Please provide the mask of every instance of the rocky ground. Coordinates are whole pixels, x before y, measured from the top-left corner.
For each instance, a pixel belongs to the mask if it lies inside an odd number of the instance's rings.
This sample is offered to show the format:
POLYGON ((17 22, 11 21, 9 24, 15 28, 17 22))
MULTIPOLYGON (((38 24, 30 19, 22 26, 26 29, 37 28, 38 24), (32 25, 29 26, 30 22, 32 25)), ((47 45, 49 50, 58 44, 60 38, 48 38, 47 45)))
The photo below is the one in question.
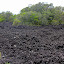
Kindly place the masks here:
POLYGON ((64 25, 54 26, 49 25, 51 26, 38 26, 40 27, 34 26, 19 26, 17 27, 11 26, 11 23, 0 23, 0 51, 2 55, 1 56, 2 58, 0 60, 0 64, 6 64, 6 62, 10 63, 11 64, 64 64, 64 25))

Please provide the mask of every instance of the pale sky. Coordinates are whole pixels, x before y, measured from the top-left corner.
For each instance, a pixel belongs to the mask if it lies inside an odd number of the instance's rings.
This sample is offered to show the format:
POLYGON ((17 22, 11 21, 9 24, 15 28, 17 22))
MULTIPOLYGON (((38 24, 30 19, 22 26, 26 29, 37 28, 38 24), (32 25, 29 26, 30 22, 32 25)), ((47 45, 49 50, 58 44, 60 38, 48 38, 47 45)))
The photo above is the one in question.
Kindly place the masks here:
POLYGON ((17 14, 21 11, 20 10, 26 7, 30 4, 35 4, 39 2, 44 2, 53 3, 54 6, 64 6, 64 0, 0 0, 0 13, 4 11, 4 12, 9 11, 15 14, 17 14))

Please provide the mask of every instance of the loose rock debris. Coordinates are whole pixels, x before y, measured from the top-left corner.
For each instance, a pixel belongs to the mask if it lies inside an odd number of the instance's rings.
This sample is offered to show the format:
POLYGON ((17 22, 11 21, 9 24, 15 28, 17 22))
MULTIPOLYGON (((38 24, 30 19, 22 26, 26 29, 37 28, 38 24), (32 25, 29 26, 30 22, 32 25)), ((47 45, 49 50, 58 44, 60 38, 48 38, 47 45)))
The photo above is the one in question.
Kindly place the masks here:
POLYGON ((38 26, 40 27, 36 26, 18 26, 20 27, 16 26, 18 27, 10 26, 6 26, 8 27, 1 25, 0 28, 0 50, 2 59, 1 57, 0 62, 0 64, 6 64, 6 62, 10 63, 11 64, 64 64, 64 29, 63 25, 55 26, 38 26))

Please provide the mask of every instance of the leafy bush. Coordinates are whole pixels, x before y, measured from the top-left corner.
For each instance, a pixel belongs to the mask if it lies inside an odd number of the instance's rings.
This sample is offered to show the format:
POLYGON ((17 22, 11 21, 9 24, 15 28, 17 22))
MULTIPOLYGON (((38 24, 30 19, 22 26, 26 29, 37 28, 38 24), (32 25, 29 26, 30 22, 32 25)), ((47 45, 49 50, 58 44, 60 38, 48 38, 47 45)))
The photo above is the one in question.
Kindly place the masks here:
POLYGON ((52 3, 50 4, 45 4, 43 1, 42 3, 40 2, 36 4, 31 6, 32 7, 27 7, 22 9, 19 14, 15 15, 17 14, 13 15, 10 11, 0 13, 0 22, 6 21, 7 22, 13 22, 13 25, 51 25, 49 24, 55 25, 64 24, 64 7, 59 6, 55 7, 54 7, 52 3))
POLYGON ((2 22, 6 20, 4 18, 0 18, 0 22, 2 22))
POLYGON ((54 25, 59 25, 59 21, 55 20, 52 20, 51 24, 54 25))
POLYGON ((42 17, 41 13, 38 13, 34 11, 35 12, 30 11, 28 12, 24 12, 22 13, 18 16, 17 17, 21 22, 22 20, 22 24, 27 24, 27 22, 29 26, 31 24, 34 25, 41 25, 42 21, 41 23, 41 15, 42 17))
POLYGON ((19 19, 14 19, 13 25, 17 25, 16 26, 21 24, 21 21, 17 20, 19 19))
POLYGON ((8 62, 4 63, 7 64, 11 64, 8 62))

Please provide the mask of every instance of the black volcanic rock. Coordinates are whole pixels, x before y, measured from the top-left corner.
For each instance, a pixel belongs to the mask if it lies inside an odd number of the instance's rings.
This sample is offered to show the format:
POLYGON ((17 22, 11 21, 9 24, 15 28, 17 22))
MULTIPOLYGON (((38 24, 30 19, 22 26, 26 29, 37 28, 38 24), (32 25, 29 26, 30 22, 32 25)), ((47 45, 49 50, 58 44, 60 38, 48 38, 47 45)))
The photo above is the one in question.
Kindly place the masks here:
POLYGON ((0 23, 0 51, 2 55, 2 58, 0 60, 0 64, 5 64, 7 62, 11 64, 64 64, 64 25, 52 26, 53 25, 45 26, 21 26, 23 25, 19 26, 12 26, 12 23, 0 23))

